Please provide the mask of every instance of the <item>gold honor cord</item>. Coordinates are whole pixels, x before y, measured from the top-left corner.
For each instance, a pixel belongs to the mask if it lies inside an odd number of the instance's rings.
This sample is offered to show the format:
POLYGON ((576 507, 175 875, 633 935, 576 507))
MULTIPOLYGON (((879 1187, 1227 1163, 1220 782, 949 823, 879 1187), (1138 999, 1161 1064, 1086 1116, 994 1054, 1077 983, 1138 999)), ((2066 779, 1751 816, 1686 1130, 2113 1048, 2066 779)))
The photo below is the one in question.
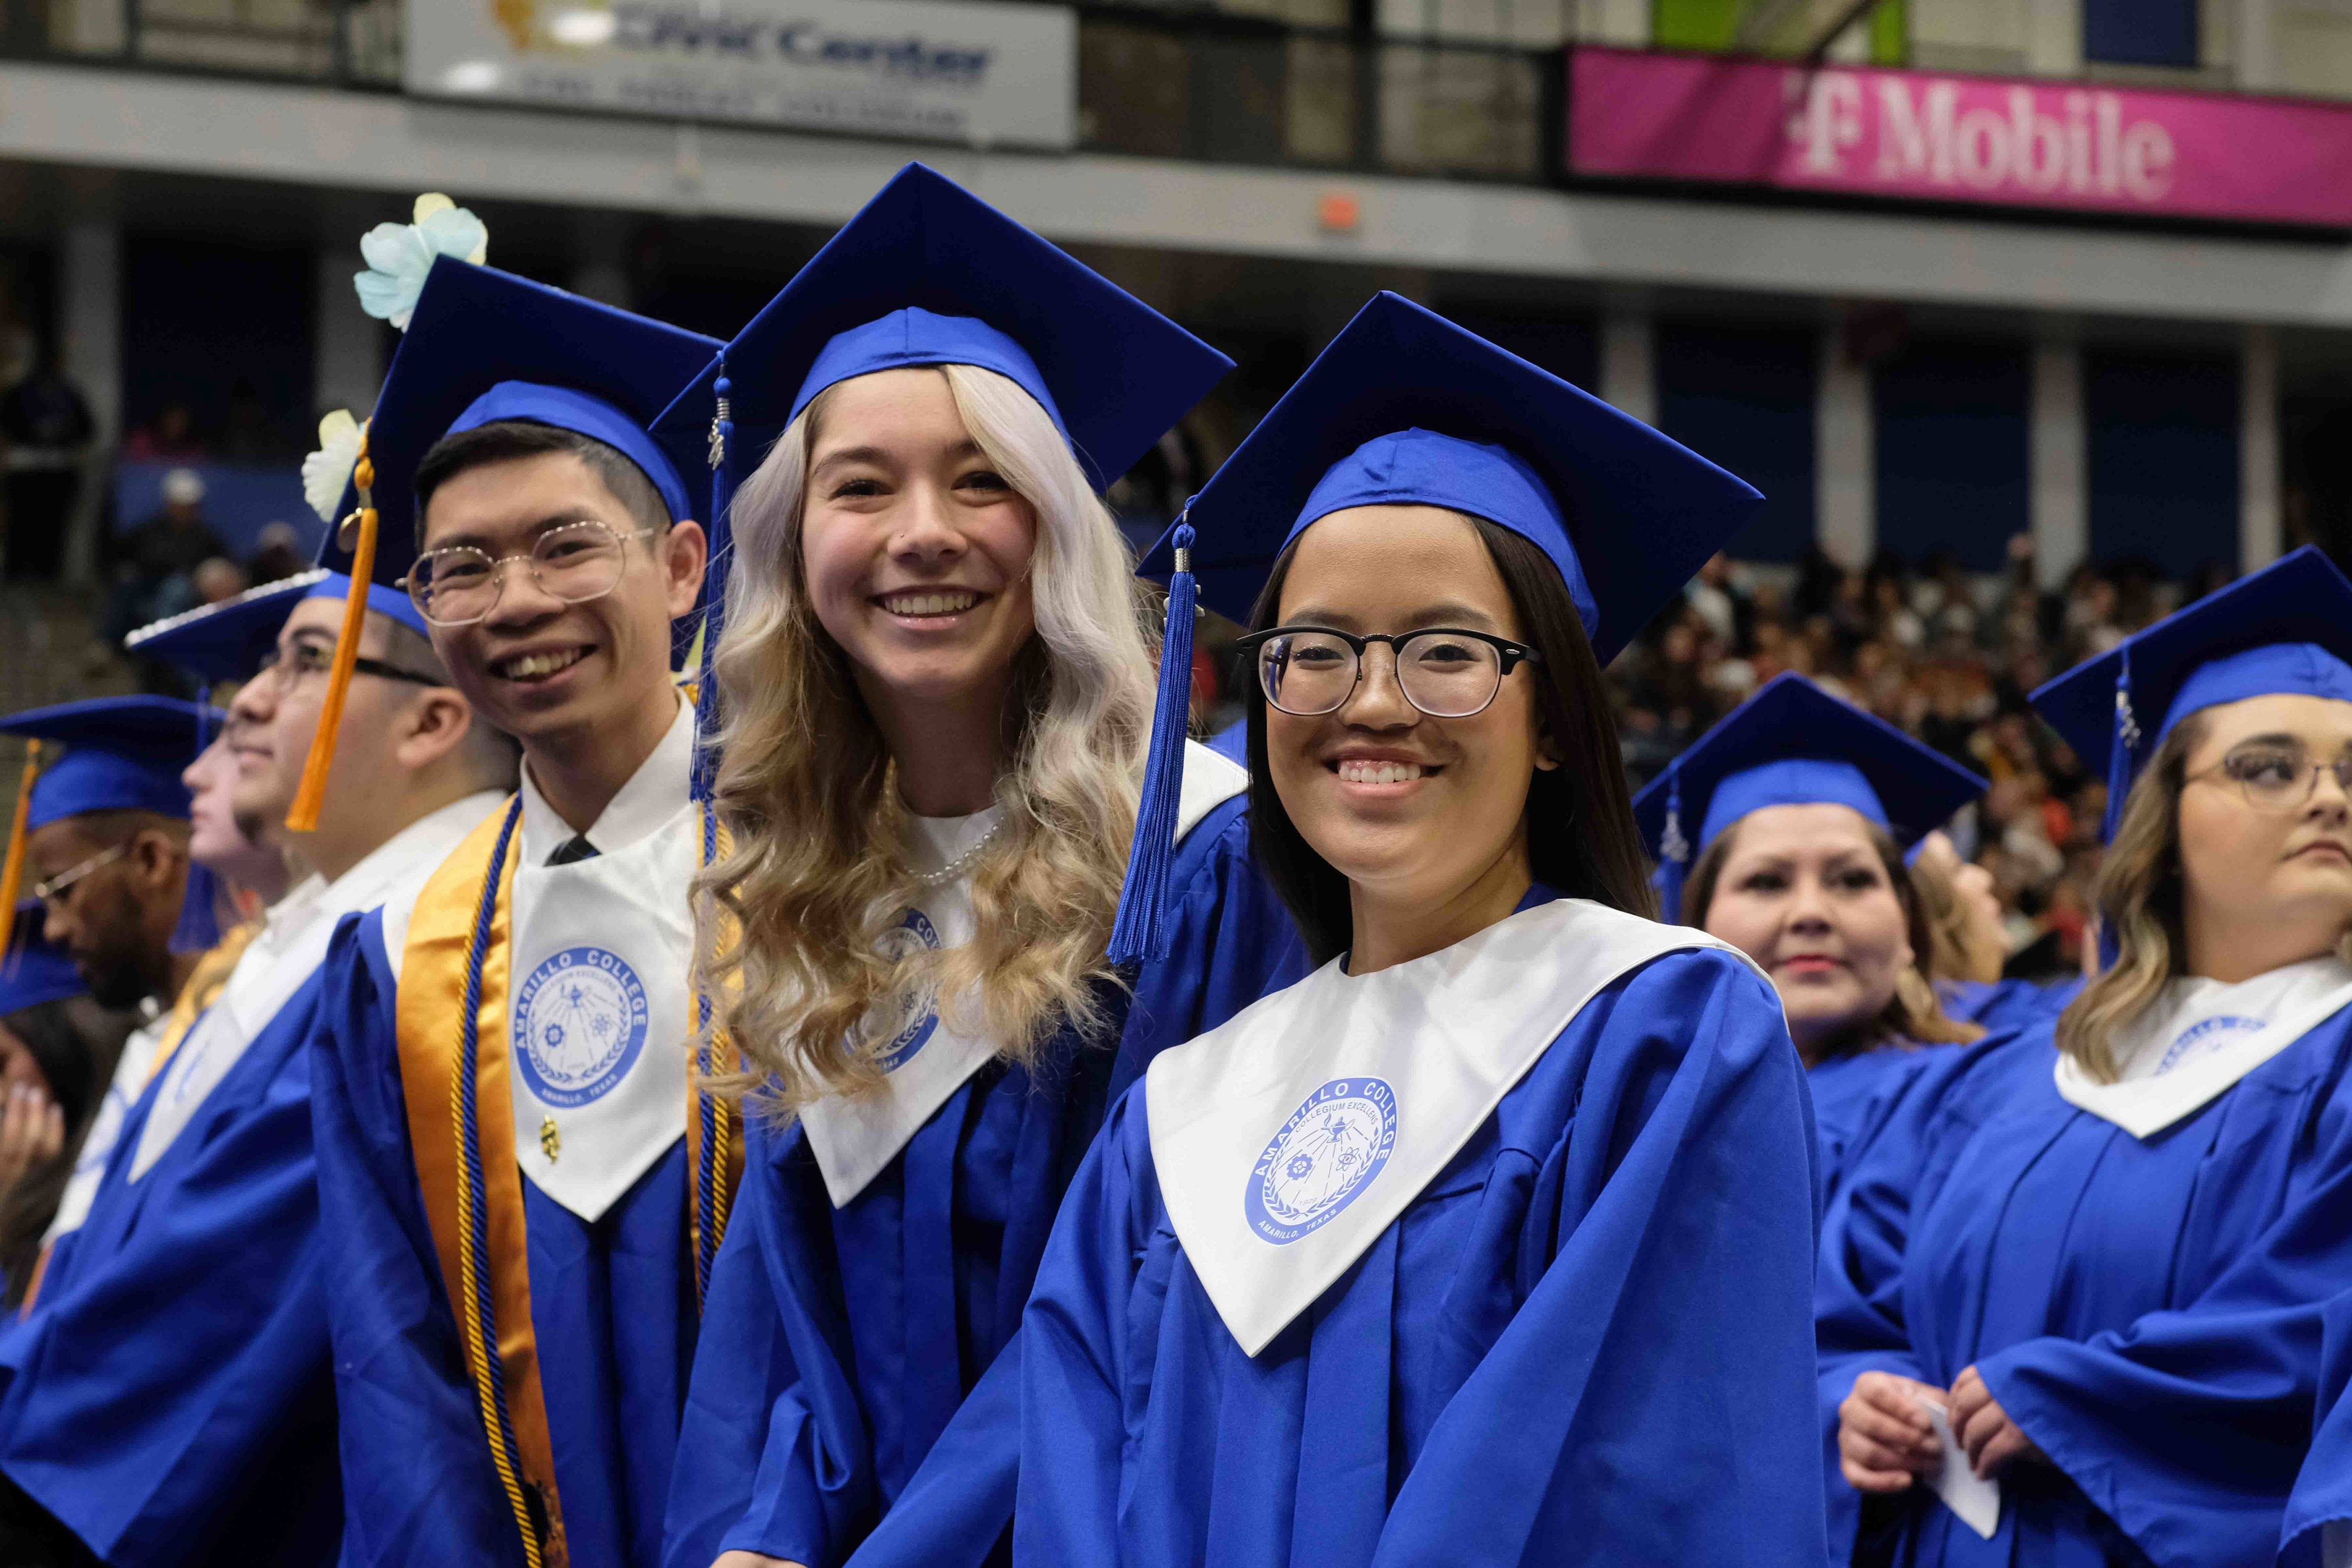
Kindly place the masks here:
POLYGON ((40 774, 41 742, 29 740, 6 847, 5 862, 0 862, 0 961, 10 952, 17 901, 20 894, 25 864, 31 792, 40 774))
MULTIPOLYGON (((689 1158, 688 1228, 698 1310, 706 1305, 709 1269, 724 1235, 740 1173, 735 1169, 734 1110, 713 1097, 706 1083, 715 1068, 731 1065, 732 1052, 722 1033, 710 1030, 711 1008, 700 986, 695 986, 688 999, 690 1037, 697 1041, 697 1076, 705 1082, 689 1083, 688 1111, 689 1158)), ((707 801, 702 805, 703 830, 698 837, 698 862, 704 868, 731 849, 731 840, 707 801)))
POLYGON ((340 723, 358 654, 377 546, 378 515, 373 503, 373 465, 367 449, 367 428, 363 426, 352 479, 360 502, 345 608, 312 742, 295 799, 286 818, 286 826, 295 833, 315 832, 336 747, 340 723))

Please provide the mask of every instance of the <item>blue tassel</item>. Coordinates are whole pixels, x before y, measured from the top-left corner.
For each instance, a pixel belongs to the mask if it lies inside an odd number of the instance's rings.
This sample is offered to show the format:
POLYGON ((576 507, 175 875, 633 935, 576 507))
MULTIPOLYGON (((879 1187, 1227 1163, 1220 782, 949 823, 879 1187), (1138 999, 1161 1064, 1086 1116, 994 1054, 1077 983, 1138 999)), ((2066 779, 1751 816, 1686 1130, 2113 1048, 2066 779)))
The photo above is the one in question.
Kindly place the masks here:
MULTIPOLYGON (((167 947, 173 953, 199 953, 210 951, 221 942, 218 911, 220 891, 216 875, 190 858, 188 864, 183 905, 167 947)), ((201 693, 196 707, 196 753, 201 755, 209 742, 209 691, 201 693)))
POLYGON ((1190 564, 1194 531, 1181 516, 1172 537, 1176 569, 1170 584, 1152 731, 1129 863, 1107 958, 1113 964, 1133 964, 1165 955, 1167 944, 1165 905, 1181 794, 1184 749, 1188 736, 1197 586, 1190 564))
POLYGON ((1681 828, 1681 801, 1678 764, 1670 770, 1665 819, 1660 840, 1661 863, 1658 873, 1658 885, 1661 895, 1661 920, 1667 924, 1680 923, 1683 889, 1690 858, 1690 847, 1681 828))
POLYGON ((709 461, 713 471, 709 557, 701 594, 701 647, 697 687, 697 726, 698 742, 692 778, 692 797, 704 803, 711 799, 719 756, 714 740, 721 717, 719 692, 713 671, 715 652, 722 632, 726 581, 731 563, 731 530, 729 520, 731 500, 730 463, 732 456, 731 384, 726 374, 723 351, 718 358, 719 374, 714 384, 715 413, 710 437, 709 461))
POLYGON ((2122 661, 2116 689, 2116 724, 2107 773, 2107 797, 2103 824, 2103 841, 2111 844, 2119 826, 2136 767, 2133 752, 2141 736, 2131 704, 2129 646, 2126 642, 2122 650, 2122 661))

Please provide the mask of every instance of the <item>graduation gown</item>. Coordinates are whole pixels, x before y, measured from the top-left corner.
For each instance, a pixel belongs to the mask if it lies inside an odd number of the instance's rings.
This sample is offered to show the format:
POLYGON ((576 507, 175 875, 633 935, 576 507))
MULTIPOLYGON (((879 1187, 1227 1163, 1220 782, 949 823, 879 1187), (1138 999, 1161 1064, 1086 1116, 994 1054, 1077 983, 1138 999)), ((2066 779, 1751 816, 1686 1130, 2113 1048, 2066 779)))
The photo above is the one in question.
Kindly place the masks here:
POLYGON ((2281 1568, 2343 1568, 2352 1562, 2352 1289, 2331 1300, 2325 1311, 2317 1420, 2313 1443, 2289 1500, 2278 1562, 2281 1568))
MULTIPOLYGON (((1900 1116, 1851 1173, 1843 1223, 1825 1236, 1817 1303, 1822 1420, 1833 1454, 1838 1405, 1864 1370, 1886 1370, 1944 1388, 1973 1363, 2008 1415, 2052 1462, 2014 1461, 2000 1474, 2001 1515, 1994 1536, 1982 1541, 1922 1485, 1867 1511, 1873 1529, 1856 1561, 1941 1565, 2268 1565, 2277 1549, 2284 1506, 2310 1433, 2320 1344, 2320 1302, 2352 1275, 2352 1100, 2344 1086, 2352 1011, 2315 1026, 2198 1108, 2144 1139, 2063 1097, 2055 1080, 2054 1020, 1957 1052, 1937 1084, 1914 1084, 1916 1117, 1900 1116)), ((1842 1476, 1830 1477, 1834 1551, 1842 1555, 1864 1511, 1842 1476)))
POLYGON ((454 1067, 473 921, 506 811, 491 815, 436 875, 408 917, 392 908, 344 923, 327 960, 329 1005, 316 1044, 314 1106, 342 1451, 346 1565, 524 1563, 520 1507, 552 1561, 590 1568, 649 1568, 658 1558, 663 1506, 698 1326, 694 1173, 698 1152, 681 1041, 688 1004, 683 950, 693 851, 678 861, 692 751, 691 710, 683 707, 667 735, 587 833, 597 857, 549 868, 550 849, 569 835, 525 780, 486 963, 475 1091, 485 1239, 479 1297, 495 1304, 500 1397, 518 1496, 501 1473, 462 1327, 454 1067), (633 1017, 674 1023, 670 1037, 641 1040, 575 1109, 540 1112, 529 1082, 569 1061, 510 1045, 509 1024, 576 1052, 599 1019, 632 1037, 628 996, 646 997, 633 1017), (541 963, 547 920, 609 962, 618 949, 629 985, 595 992, 570 1013, 541 1014, 536 996, 555 1000, 564 952, 541 963), (650 1072, 659 1090, 619 1134, 600 1140, 590 1118, 650 1072), (526 879, 546 876, 561 902, 525 900, 526 879), (589 1203, 562 1181, 604 1184, 589 1203), (618 1016, 599 1006, 605 994, 624 999, 618 1016), (546 1033, 561 1018, 578 1033, 546 1033))
POLYGON ((52 1256, 37 1308, 0 1341, 0 1469, 115 1568, 194 1563, 295 1565, 333 1562, 341 1513, 333 1455, 336 1437, 311 1131, 310 1039, 326 993, 319 959, 339 913, 413 889, 484 803, 478 799, 438 812, 406 829, 332 885, 309 884, 291 892, 126 1116, 83 1220, 52 1256))
POLYGON ((2082 989, 2084 983, 2080 977, 2053 982, 2009 979, 1988 983, 1955 981, 1941 982, 1936 988, 1945 1014, 1955 1020, 1977 1024, 1992 1033, 2024 1027, 2047 1017, 2054 1017, 2082 989))
POLYGON ((1806 1076, 1813 1104, 1819 1154, 1822 1209, 1827 1212, 1839 1204, 1849 1163, 1885 1125, 1914 1079, 1947 1047, 1923 1046, 1904 1041, 1885 1043, 1871 1049, 1826 1058, 1810 1068, 1806 1076))
POLYGON ((1064 1207, 1024 1322, 1017 1563, 1149 1567, 1588 1563, 1821 1564, 1819 1467, 1809 1428, 1814 1171, 1809 1103, 1775 994, 1751 963, 1709 938, 1537 890, 1514 918, 1437 954, 1356 981, 1324 971, 1237 1018, 1209 1058, 1188 1059, 1218 1036, 1167 1054, 1115 1109, 1064 1207), (1601 984, 1555 982, 1553 958, 1643 927, 1651 952, 1601 984), (1284 1120, 1297 1085, 1329 1076, 1284 1120), (1198 1158, 1193 1139, 1223 1141, 1222 1156, 1198 1158), (1526 939, 1517 961, 1482 944, 1526 939))
POLYGON ((803 1121, 773 1136, 753 1129, 741 1194, 717 1266, 670 1500, 668 1568, 706 1568, 722 1550, 743 1549, 824 1568, 845 1563, 976 1563, 989 1557, 1012 1513, 1019 1351, 1009 1347, 1060 1199, 1115 1095, 1160 1050, 1213 1026, 1305 971, 1304 951, 1285 909, 1250 865, 1243 774, 1188 747, 1186 785, 1223 776, 1223 798, 1183 834, 1171 868, 1170 951, 1138 975, 1132 998, 1106 998, 1121 1027, 1117 1049, 1057 1037, 1034 1071, 992 1063, 971 1076, 856 1197, 835 1208, 803 1121))

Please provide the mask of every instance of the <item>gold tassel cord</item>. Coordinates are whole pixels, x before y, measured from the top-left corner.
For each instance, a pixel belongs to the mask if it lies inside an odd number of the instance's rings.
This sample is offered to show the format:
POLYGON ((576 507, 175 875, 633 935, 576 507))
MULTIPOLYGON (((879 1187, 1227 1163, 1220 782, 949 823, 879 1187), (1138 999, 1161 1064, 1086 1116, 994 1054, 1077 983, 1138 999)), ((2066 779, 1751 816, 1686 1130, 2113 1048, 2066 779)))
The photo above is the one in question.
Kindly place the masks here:
POLYGON ((360 500, 351 568, 351 585, 313 739, 298 791, 285 822, 289 830, 300 833, 315 832, 337 743, 341 720, 355 665, 367 605, 367 588, 373 578, 379 521, 372 495, 374 475, 364 426, 352 479, 360 500))
POLYGON ((35 740, 27 742, 26 754, 7 841, 5 862, 0 864, 0 957, 11 952, 16 907, 22 888, 31 793, 40 773, 41 742, 35 740))

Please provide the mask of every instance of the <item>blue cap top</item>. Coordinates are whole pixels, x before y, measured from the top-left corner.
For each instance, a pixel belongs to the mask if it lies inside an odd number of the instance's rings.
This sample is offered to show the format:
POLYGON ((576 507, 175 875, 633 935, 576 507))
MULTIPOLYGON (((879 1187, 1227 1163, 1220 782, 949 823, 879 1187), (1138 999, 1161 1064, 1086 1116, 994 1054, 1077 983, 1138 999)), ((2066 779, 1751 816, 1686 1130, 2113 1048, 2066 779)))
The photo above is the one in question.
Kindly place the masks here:
POLYGON ((2184 607, 2041 687, 2029 700, 2088 764, 2107 762, 2109 795, 2104 833, 2112 839, 2131 784, 2161 741, 2186 717, 2202 709, 2256 696, 2293 693, 2352 700, 2352 584, 2317 548, 2305 545, 2269 566, 2184 607))
MULTIPOLYGON (((525 420, 576 431, 617 448, 646 472, 675 520, 704 517, 708 510, 709 472, 699 465, 677 466, 646 433, 646 425, 719 347, 717 341, 511 275, 444 256, 435 260, 368 425, 366 447, 377 478, 373 492, 381 531, 373 577, 379 586, 396 586, 414 560, 415 502, 409 481, 420 459, 442 437, 500 420, 525 420)), ((347 572, 351 558, 331 529, 318 563, 347 572)), ((347 487, 343 510, 357 507, 356 489, 347 487)))
POLYGON ((1787 672, 1769 682, 1683 752, 1634 798, 1636 822, 1661 865, 1669 921, 1678 919, 1682 873, 1726 829, 1754 811, 1771 805, 1831 804, 1850 806, 1906 850, 1985 790, 1986 781, 1874 716, 1828 693, 1800 675, 1787 672))
POLYGON ((41 935, 41 917, 38 903, 28 903, 18 907, 16 924, 16 937, 0 955, 0 1016, 47 1003, 86 994, 88 988, 65 949, 45 942, 41 935))
POLYGON ((153 695, 90 700, 26 711, 0 720, 0 732, 58 742, 68 748, 63 757, 45 769, 32 788, 27 831, 67 817, 103 811, 134 809, 183 819, 189 816, 190 796, 179 775, 196 758, 226 717, 220 710, 192 702, 153 695))
POLYGON ((1071 257, 923 164, 908 163, 726 345, 724 363, 703 369, 655 423, 656 432, 685 465, 700 459, 717 411, 719 377, 726 375, 737 448, 728 458, 739 476, 755 467, 774 439, 820 391, 849 377, 902 366, 963 363, 994 371, 1020 384, 1053 418, 1098 491, 1123 474, 1233 366, 1229 359, 1071 257))
MULTIPOLYGON (((1607 663, 1762 504, 1754 488, 1610 405, 1402 298, 1384 291, 1367 303, 1192 501, 1192 565, 1202 601, 1232 618, 1244 621, 1274 561, 1307 526, 1339 509, 1374 504, 1424 503, 1474 514, 1516 531, 1539 546, 1562 573, 1601 662, 1607 663)), ((1145 575, 1166 576, 1174 570, 1173 530, 1145 557, 1145 575)))
MULTIPOLYGON (((351 578, 342 573, 316 568, 257 587, 220 604, 206 605, 136 629, 124 639, 125 648, 187 671, 208 682, 248 679, 257 672, 295 605, 308 599, 347 600, 351 578)), ((368 592, 368 608, 429 637, 428 626, 404 591, 372 583, 368 592)))

